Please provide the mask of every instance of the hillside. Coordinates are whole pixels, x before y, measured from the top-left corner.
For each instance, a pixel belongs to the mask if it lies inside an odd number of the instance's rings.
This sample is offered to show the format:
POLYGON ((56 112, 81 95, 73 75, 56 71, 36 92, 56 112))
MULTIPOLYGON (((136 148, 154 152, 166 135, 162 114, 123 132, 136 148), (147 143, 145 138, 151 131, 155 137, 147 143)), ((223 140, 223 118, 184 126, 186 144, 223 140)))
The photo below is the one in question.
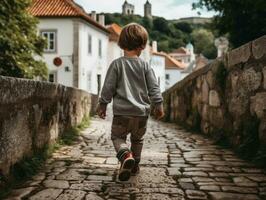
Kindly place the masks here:
POLYGON ((158 47, 159 51, 170 52, 182 46, 185 46, 189 41, 194 45, 196 53, 201 53, 208 58, 212 59, 216 57, 216 49, 214 45, 214 34, 211 30, 211 25, 207 23, 205 24, 198 24, 186 22, 175 20, 167 20, 161 17, 153 17, 153 20, 137 15, 125 16, 119 13, 113 13, 115 14, 108 13, 104 13, 106 17, 106 24, 116 23, 123 26, 129 23, 134 22, 138 23, 144 26, 148 30, 150 37, 151 42, 155 40, 158 42, 158 47))

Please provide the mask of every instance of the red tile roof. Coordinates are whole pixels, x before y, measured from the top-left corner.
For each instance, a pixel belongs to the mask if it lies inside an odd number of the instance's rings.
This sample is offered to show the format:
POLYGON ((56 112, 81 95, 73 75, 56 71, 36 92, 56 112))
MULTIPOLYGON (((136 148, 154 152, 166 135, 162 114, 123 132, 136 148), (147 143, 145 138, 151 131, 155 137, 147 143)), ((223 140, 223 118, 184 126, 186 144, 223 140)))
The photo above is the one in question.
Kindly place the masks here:
POLYGON ((168 69, 174 69, 181 70, 185 69, 185 65, 182 63, 173 58, 166 53, 164 52, 152 52, 152 54, 160 56, 164 56, 165 58, 165 68, 168 69))
POLYGON ((110 32, 111 33, 110 36, 109 35, 111 41, 115 41, 117 42, 121 33, 122 29, 123 28, 118 25, 119 24, 114 23, 112 24, 107 26, 107 28, 110 32))
POLYGON ((29 11, 33 16, 38 17, 79 17, 85 20, 91 24, 99 28, 104 31, 109 33, 109 31, 103 26, 97 22, 92 19, 85 11, 82 7, 77 4, 72 0, 33 0, 33 4, 32 5, 29 9, 29 11))
POLYGON ((188 50, 186 48, 182 47, 181 47, 177 49, 172 52, 172 53, 183 54, 189 54, 188 50))

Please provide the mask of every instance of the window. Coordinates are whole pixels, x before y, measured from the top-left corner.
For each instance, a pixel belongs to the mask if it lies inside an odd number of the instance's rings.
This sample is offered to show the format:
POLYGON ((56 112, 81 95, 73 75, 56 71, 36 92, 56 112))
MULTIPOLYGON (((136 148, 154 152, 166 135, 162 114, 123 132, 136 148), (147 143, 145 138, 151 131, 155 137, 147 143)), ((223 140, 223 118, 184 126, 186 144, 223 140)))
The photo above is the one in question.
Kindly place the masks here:
POLYGON ((45 38, 47 41, 47 45, 45 49, 44 48, 44 52, 46 52, 51 53, 56 52, 56 31, 41 31, 41 36, 45 38))
POLYGON ((52 73, 49 73, 49 77, 48 78, 49 82, 53 82, 53 83, 57 82, 56 78, 57 80, 57 73, 55 72, 52 73))
POLYGON ((91 54, 92 52, 92 36, 90 35, 88 35, 88 53, 91 54))
POLYGON ((102 56, 102 42, 99 38, 99 50, 98 48, 99 52, 98 52, 100 59, 102 56))
POLYGON ((170 75, 168 74, 165 75, 166 80, 169 80, 170 79, 170 75))

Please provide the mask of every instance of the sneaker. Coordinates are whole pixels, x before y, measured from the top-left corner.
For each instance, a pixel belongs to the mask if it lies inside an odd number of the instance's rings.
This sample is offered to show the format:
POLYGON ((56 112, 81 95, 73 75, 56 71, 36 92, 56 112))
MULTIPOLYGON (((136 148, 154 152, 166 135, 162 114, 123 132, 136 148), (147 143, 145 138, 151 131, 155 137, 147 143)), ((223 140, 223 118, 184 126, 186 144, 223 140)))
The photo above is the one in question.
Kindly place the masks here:
POLYGON ((128 181, 130 179, 131 173, 132 168, 134 167, 135 161, 132 155, 132 153, 127 153, 125 156, 125 157, 122 163, 121 164, 120 170, 119 171, 119 175, 118 177, 120 181, 128 181))
POLYGON ((140 169, 139 164, 135 164, 131 171, 131 175, 134 176, 135 176, 140 173, 140 169))

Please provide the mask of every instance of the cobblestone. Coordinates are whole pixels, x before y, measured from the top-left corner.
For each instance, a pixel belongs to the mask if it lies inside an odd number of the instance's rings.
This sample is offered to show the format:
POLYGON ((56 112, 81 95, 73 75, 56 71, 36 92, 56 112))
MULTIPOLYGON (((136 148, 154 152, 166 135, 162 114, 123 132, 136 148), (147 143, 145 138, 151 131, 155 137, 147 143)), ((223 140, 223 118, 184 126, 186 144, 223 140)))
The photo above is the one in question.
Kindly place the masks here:
POLYGON ((53 154, 52 158, 48 160, 45 166, 40 173, 32 178, 32 180, 13 190, 7 199, 54 200, 52 199, 63 200, 79 199, 92 200, 174 200, 210 199, 213 200, 261 200, 265 199, 266 191, 266 175, 264 171, 249 163, 240 159, 231 151, 214 145, 214 142, 200 135, 190 133, 178 126, 173 124, 158 122, 151 120, 149 122, 142 157, 140 174, 123 183, 117 180, 119 165, 116 159, 110 136, 111 118, 105 121, 93 117, 91 125, 87 130, 83 131, 80 143, 70 146, 63 147, 53 154))

